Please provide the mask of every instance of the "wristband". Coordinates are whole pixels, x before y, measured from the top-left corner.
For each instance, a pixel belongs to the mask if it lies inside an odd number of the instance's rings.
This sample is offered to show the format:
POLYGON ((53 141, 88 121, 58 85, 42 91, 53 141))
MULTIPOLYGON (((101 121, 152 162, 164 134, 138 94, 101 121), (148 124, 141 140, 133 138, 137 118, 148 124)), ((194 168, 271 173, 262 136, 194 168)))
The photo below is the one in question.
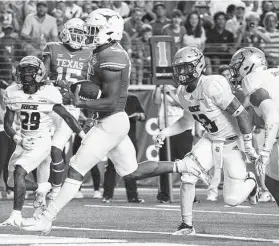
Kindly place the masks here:
POLYGON ((78 134, 81 139, 84 139, 85 135, 86 135, 84 131, 83 130, 78 133, 80 134, 78 134))
POLYGON ((19 144, 21 143, 22 139, 19 135, 15 134, 13 137, 14 142, 18 145, 19 144))
POLYGON ((252 133, 248 133, 250 134, 242 134, 243 138, 243 141, 251 141, 252 139, 252 133))

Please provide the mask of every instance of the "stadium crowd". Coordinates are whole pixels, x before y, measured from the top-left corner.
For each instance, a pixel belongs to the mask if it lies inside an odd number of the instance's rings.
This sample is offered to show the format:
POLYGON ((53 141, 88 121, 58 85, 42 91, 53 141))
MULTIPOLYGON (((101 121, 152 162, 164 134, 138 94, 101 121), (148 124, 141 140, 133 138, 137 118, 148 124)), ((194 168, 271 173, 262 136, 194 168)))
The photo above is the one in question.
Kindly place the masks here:
MULTIPOLYGON (((131 84, 136 85, 151 84, 151 55, 149 43, 149 38, 156 35, 168 35, 174 37, 175 46, 176 50, 186 46, 194 46, 204 52, 207 67, 206 74, 224 73, 224 65, 228 64, 235 51, 241 47, 252 46, 262 49, 265 53, 270 67, 277 67, 279 55, 279 32, 278 28, 279 2, 275 1, 223 1, 219 0, 203 1, 170 1, 164 2, 150 1, 38 1, 0 1, 0 80, 10 83, 14 80, 14 70, 21 58, 27 55, 41 56, 46 43, 59 40, 64 23, 73 18, 85 19, 89 13, 98 8, 110 8, 116 11, 125 19, 124 34, 121 43, 128 53, 132 61, 131 84)), ((1 149, 4 145, 0 135, 1 149)), ((5 114, 3 109, 0 114, 5 114)), ((1 120, 4 115, 0 115, 1 120)), ((0 134, 4 132, 2 128, 0 134)))

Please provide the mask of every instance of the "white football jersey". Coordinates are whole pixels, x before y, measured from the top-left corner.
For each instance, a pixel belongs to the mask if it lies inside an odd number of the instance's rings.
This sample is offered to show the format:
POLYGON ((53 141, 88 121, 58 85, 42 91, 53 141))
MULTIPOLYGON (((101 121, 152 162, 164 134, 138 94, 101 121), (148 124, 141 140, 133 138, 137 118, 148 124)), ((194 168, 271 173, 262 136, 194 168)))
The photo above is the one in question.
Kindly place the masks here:
POLYGON ((240 135, 240 131, 236 119, 227 112, 225 110, 232 101, 234 97, 231 90, 230 86, 227 81, 223 76, 218 75, 214 75, 206 76, 202 75, 195 90, 190 93, 186 91, 187 87, 185 86, 179 86, 177 90, 177 95, 181 104, 185 110, 192 115, 194 119, 201 123, 207 131, 208 137, 213 140, 225 140, 230 138, 236 136, 240 135))
MULTIPOLYGON (((270 98, 274 101, 277 106, 278 112, 279 110, 279 68, 272 68, 262 71, 256 71, 251 73, 244 77, 242 84, 243 90, 245 94, 249 96, 250 95, 254 92, 260 88, 262 88, 266 90, 269 94, 270 98)), ((258 108, 254 108, 256 113, 260 116, 262 116, 261 113, 258 108)))
POLYGON ((37 136, 51 131, 51 127, 53 123, 52 118, 53 106, 57 104, 62 104, 62 97, 58 89, 51 85, 47 85, 43 86, 35 93, 30 95, 23 92, 21 83, 9 86, 6 90, 5 97, 5 103, 8 108, 16 113, 16 117, 21 120, 20 121, 21 128, 20 129, 22 136, 37 136))

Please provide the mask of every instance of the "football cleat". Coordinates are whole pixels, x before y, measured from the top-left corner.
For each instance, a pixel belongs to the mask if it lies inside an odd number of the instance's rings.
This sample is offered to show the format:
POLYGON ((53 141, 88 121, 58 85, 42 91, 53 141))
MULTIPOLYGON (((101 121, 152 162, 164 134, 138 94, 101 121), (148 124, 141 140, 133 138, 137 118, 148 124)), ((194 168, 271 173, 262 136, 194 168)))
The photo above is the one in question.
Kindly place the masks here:
POLYGON ((185 235, 194 235, 196 234, 195 230, 193 226, 190 226, 183 222, 182 222, 177 229, 178 230, 171 235, 175 235, 178 236, 185 235))
POLYGON ((74 198, 76 199, 80 199, 84 198, 84 196, 80 190, 75 194, 74 198))
POLYGON ((256 205, 258 203, 259 199, 259 189, 258 184, 256 180, 256 178, 254 174, 255 173, 249 172, 248 171, 246 180, 251 179, 255 181, 255 186, 252 191, 249 195, 248 198, 249 202, 253 205, 256 205))
POLYGON ((210 201, 217 201, 218 199, 218 195, 212 192, 209 192, 208 197, 207 195, 207 200, 210 201))
POLYGON ((45 207, 46 207, 46 194, 50 191, 51 187, 51 184, 48 182, 44 183, 41 183, 36 191, 35 199, 33 203, 34 208, 45 207))
POLYGON ((8 219, 1 223, 0 226, 20 226, 22 222, 23 218, 22 217, 21 211, 17 211, 13 210, 10 215, 8 219))
POLYGON ((53 187, 51 191, 49 192, 47 196, 50 200, 54 200, 60 191, 61 187, 61 186, 57 187, 53 187))
POLYGON ((44 213, 39 216, 35 218, 34 217, 32 218, 23 219, 20 228, 27 231, 32 231, 41 232, 41 235, 46 235, 51 231, 52 225, 52 220, 47 217, 45 213, 44 213))
POLYGON ((95 190, 93 194, 93 198, 96 199, 101 199, 102 197, 102 195, 100 191, 99 190, 95 190))
POLYGON ((106 197, 104 197, 102 201, 104 203, 111 203, 112 202, 112 198, 106 197))
POLYGON ((135 198, 128 199, 128 202, 131 203, 143 203, 146 201, 144 199, 136 198, 135 198))
POLYGON ((260 195, 259 202, 267 202, 271 201, 271 193, 270 195, 269 191, 265 191, 267 190, 263 191, 260 195))

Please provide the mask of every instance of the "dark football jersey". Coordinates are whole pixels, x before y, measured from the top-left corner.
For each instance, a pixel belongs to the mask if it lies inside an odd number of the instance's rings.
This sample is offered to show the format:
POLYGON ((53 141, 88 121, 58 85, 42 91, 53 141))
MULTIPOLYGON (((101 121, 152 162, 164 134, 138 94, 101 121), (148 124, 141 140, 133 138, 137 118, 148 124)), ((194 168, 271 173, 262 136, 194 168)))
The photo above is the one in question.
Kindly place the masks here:
POLYGON ((113 43, 102 49, 102 47, 93 51, 93 54, 89 63, 88 77, 92 82, 96 83, 100 86, 101 90, 103 85, 102 79, 104 75, 107 71, 121 71, 121 77, 120 81, 117 80, 113 83, 119 83, 119 90, 118 94, 119 101, 118 99, 116 110, 113 112, 107 112, 103 113, 99 112, 100 118, 110 114, 117 112, 124 111, 127 99, 128 93, 128 88, 130 81, 130 77, 131 63, 127 52, 123 49, 121 45, 117 43, 113 43))
POLYGON ((50 55, 51 60, 49 76, 50 80, 65 80, 73 83, 87 78, 88 64, 91 56, 91 52, 88 48, 84 48, 79 50, 72 51, 67 48, 62 42, 51 42, 46 45, 44 50, 43 55, 50 55))

